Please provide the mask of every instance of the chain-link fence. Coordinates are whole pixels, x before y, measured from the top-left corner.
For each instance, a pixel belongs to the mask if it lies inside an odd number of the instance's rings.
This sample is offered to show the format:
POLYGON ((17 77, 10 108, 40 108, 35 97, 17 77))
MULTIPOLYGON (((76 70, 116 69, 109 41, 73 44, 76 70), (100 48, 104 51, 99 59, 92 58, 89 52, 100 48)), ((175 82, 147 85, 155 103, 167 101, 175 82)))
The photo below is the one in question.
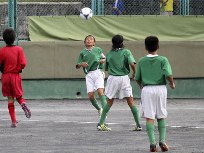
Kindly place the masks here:
MULTIPOLYGON (((27 28, 28 22, 28 16, 60 16, 75 15, 79 15, 80 9, 84 7, 90 7, 93 11, 94 15, 119 15, 117 14, 124 15, 159 15, 161 10, 160 6, 160 0, 12 0, 16 2, 16 29, 19 39, 28 39, 28 32, 27 28), (116 13, 116 9, 114 7, 118 7, 118 11, 116 13)), ((175 15, 204 15, 204 0, 174 0, 173 13, 175 15)), ((8 19, 9 21, 8 12, 8 4, 9 0, 0 0, 0 23, 1 21, 0 30, 0 37, 2 40, 2 32, 8 25, 8 19)))

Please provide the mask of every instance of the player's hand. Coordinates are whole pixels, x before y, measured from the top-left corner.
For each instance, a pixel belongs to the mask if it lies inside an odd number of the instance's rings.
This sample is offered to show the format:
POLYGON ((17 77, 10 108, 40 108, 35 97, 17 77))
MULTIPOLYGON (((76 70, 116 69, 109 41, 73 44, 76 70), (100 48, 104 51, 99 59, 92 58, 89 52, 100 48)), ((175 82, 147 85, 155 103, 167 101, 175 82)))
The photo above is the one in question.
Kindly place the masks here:
POLYGON ((132 80, 134 80, 135 75, 134 72, 130 78, 132 80))
POLYGON ((143 87, 143 85, 141 84, 139 86, 141 90, 143 87))
POLYGON ((100 59, 99 62, 101 64, 105 63, 105 59, 100 59))
POLYGON ((175 84, 173 83, 169 83, 169 86, 173 89, 175 89, 175 84))
POLYGON ((87 62, 82 62, 80 65, 85 68, 86 67, 88 67, 89 66, 87 62))

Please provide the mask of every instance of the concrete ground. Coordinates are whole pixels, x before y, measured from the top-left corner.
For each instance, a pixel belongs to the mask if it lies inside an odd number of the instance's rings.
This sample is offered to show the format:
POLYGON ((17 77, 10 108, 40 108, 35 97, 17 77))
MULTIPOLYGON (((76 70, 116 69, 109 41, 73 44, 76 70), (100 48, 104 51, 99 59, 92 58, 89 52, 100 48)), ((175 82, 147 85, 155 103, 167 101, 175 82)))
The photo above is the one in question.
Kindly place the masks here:
MULTIPOLYGON (((149 153, 149 144, 147 135, 145 129, 145 120, 141 119, 143 130, 139 132, 132 131, 134 128, 134 122, 133 117, 129 108, 125 101, 116 100, 108 115, 107 122, 112 129, 111 131, 107 132, 96 131, 96 125, 99 119, 98 114, 89 101, 85 100, 28 100, 27 103, 33 113, 31 119, 27 119, 19 105, 15 102, 18 124, 18 128, 10 128, 10 120, 7 108, 7 101, 0 101, 0 153, 97 153, 149 153)), ((204 99, 169 99, 168 104, 167 133, 167 142, 170 148, 169 153, 204 153, 204 99)), ((158 140, 158 133, 156 129, 155 133, 158 140)), ((138 105, 139 100, 136 100, 138 105)))

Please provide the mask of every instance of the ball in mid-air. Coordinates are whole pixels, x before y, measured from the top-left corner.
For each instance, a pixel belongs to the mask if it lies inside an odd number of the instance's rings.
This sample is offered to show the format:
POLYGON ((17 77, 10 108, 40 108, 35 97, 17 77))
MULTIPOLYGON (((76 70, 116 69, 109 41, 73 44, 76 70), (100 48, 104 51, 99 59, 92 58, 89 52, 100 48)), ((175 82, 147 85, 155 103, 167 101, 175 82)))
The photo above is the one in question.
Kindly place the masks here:
POLYGON ((80 12, 80 16, 81 18, 86 20, 90 19, 93 15, 92 10, 90 8, 86 7, 85 7, 83 8, 82 8, 80 12))

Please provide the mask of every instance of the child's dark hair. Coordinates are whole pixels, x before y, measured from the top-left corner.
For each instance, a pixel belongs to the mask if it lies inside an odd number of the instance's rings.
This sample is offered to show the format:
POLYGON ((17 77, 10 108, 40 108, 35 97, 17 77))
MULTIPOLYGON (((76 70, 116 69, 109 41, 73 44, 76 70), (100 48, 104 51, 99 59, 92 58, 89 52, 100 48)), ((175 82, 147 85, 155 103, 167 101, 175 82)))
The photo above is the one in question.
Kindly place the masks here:
POLYGON ((4 30, 3 35, 3 39, 8 46, 10 46, 14 43, 16 36, 15 32, 12 28, 8 28, 4 30))
POLYGON ((85 42, 88 37, 93 37, 95 43, 95 41, 96 41, 94 36, 92 35, 87 35, 84 40, 85 42))
POLYGON ((146 36, 145 43, 145 47, 147 51, 151 52, 155 52, 159 47, 159 39, 155 36, 148 36, 147 38, 146 36))
POLYGON ((114 37, 113 35, 112 42, 112 49, 115 50, 119 49, 120 48, 124 48, 123 40, 124 40, 122 35, 115 35, 114 37))

